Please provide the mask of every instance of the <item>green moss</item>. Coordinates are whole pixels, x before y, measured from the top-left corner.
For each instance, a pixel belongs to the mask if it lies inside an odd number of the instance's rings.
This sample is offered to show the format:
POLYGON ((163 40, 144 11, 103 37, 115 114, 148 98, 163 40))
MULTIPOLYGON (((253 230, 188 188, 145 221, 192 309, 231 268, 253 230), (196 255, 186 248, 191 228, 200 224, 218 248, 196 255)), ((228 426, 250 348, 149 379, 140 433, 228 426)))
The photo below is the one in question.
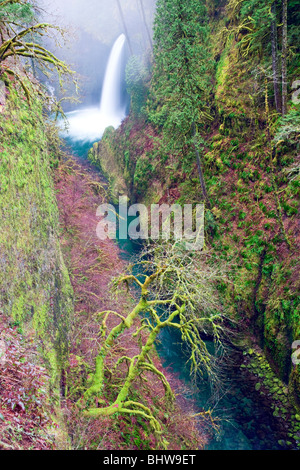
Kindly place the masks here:
POLYGON ((257 378, 258 380, 255 385, 255 391, 261 396, 268 396, 268 400, 272 411, 273 417, 285 423, 288 423, 288 432, 286 437, 294 439, 294 441, 290 444, 294 447, 297 447, 297 442, 294 437, 297 435, 300 417, 297 412, 297 407, 290 398, 291 391, 276 375, 270 366, 264 354, 253 349, 249 350, 244 352, 245 361, 241 366, 242 370, 246 371, 257 378))
MULTIPOLYGON (((220 10, 218 15, 210 19, 212 32, 210 37, 213 55, 216 59, 216 72, 213 78, 215 92, 208 104, 208 110, 214 118, 212 126, 199 124, 205 147, 202 164, 212 209, 206 213, 206 224, 207 244, 211 247, 212 258, 232 266, 231 278, 232 287, 220 291, 234 321, 245 326, 246 333, 254 334, 259 345, 264 351, 273 371, 289 388, 288 400, 298 403, 300 394, 300 380, 299 367, 291 367, 291 342, 300 338, 300 309, 297 294, 300 284, 296 280, 298 246, 290 252, 286 251, 280 220, 290 229, 289 237, 296 239, 297 196, 299 192, 299 176, 289 180, 287 170, 288 166, 296 163, 298 151, 287 144, 283 147, 278 146, 276 158, 271 161, 266 119, 264 74, 259 72, 262 58, 252 54, 242 58, 237 45, 245 33, 229 34, 230 22, 220 10), (282 210, 281 216, 274 196, 276 186, 282 210)), ((107 160, 112 160, 115 167, 111 173, 118 175, 127 187, 127 191, 139 202, 156 203, 160 197, 175 199, 180 204, 200 203, 201 193, 195 158, 191 153, 188 169, 182 164, 187 157, 183 148, 171 150, 159 127, 153 129, 146 120, 136 120, 131 115, 119 130, 109 135, 104 145, 103 161, 107 147, 107 160), (148 131, 152 137, 150 142, 144 138, 148 131)), ((272 138, 278 125, 274 110, 273 97, 269 81, 269 102, 272 138)), ((267 384, 276 396, 286 397, 271 379, 267 384)), ((264 362, 256 374, 271 373, 264 362)), ((195 67, 195 79, 198 72, 195 67)))
POLYGON ((125 170, 124 162, 120 159, 120 155, 114 152, 112 145, 114 130, 113 128, 108 128, 104 134, 101 142, 94 144, 88 155, 89 160, 95 165, 99 167, 104 175, 109 181, 110 191, 110 195, 113 202, 118 203, 119 196, 128 195, 124 174, 125 170))
POLYGON ((0 116, 1 139, 0 182, 0 309, 12 316, 13 322, 18 322, 23 327, 35 330, 37 338, 42 339, 43 349, 42 353, 49 364, 52 383, 58 392, 60 372, 66 358, 68 347, 68 330, 73 307, 71 284, 61 255, 58 237, 59 220, 50 164, 53 153, 53 147, 50 151, 49 131, 50 127, 44 115, 42 103, 38 96, 32 99, 31 106, 18 95, 12 86, 4 111, 0 116))

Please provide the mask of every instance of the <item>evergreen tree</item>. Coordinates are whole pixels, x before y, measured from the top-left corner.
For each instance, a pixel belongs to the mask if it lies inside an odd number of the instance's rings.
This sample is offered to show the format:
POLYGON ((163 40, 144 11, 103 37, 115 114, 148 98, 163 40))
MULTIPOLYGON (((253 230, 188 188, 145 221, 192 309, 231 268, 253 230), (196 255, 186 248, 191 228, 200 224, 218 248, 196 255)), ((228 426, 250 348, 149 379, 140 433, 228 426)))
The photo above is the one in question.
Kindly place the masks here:
POLYGON ((153 48, 152 36, 151 35, 149 27, 147 22, 146 15, 144 7, 143 0, 139 0, 139 3, 141 11, 143 21, 149 42, 151 48, 153 48))
POLYGON ((287 93, 288 95, 287 88, 287 57, 288 47, 287 24, 287 18, 288 14, 287 5, 288 4, 287 0, 282 0, 282 21, 283 25, 282 34, 282 113, 284 117, 287 113, 287 102, 288 98, 287 93))
POLYGON ((124 31, 125 36, 126 34, 127 41, 129 46, 130 54, 133 55, 133 51, 132 47, 129 33, 127 27, 125 19, 125 17, 120 0, 117 0, 117 3, 121 19, 124 31))
POLYGON ((297 52, 300 46, 299 39, 299 12, 300 0, 229 0, 227 7, 227 12, 231 21, 231 27, 225 31, 230 34, 234 31, 238 42, 238 46, 242 56, 248 58, 254 64, 256 63, 263 67, 265 71, 272 68, 272 77, 274 93, 274 101, 277 112, 285 115, 288 110, 288 84, 291 80, 291 75, 295 73, 299 62, 297 52))
POLYGON ((271 10, 273 17, 271 21, 272 45, 272 64, 273 74, 274 94, 276 111, 279 113, 281 112, 281 105, 280 90, 279 86, 280 82, 279 80, 278 57, 278 43, 277 26, 276 3, 277 2, 273 2, 271 10))
POLYGON ((201 134, 212 118, 208 113, 208 105, 213 79, 214 64, 211 57, 208 42, 208 26, 205 2, 197 0, 159 0, 157 4, 157 14, 154 29, 154 50, 155 66, 150 99, 148 108, 150 121, 162 129, 167 141, 165 152, 181 154, 182 158, 183 171, 190 172, 196 155, 200 180, 203 192, 204 199, 208 202, 204 179, 201 166, 201 155, 204 143, 201 134))

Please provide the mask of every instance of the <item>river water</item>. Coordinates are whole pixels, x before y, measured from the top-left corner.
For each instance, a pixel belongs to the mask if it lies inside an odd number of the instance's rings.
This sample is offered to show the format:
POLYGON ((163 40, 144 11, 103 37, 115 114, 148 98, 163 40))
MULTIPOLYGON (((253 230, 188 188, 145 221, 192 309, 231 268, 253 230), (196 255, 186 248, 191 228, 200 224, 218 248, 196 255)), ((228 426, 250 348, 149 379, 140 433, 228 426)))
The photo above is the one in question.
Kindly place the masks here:
MULTIPOLYGON (((274 421, 271 411, 262 406, 257 400, 253 400, 251 396, 253 392, 252 387, 247 384, 240 368, 242 360, 242 353, 229 348, 227 350, 227 357, 216 358, 216 365, 221 376, 221 385, 216 388, 205 378, 199 379, 196 384, 192 381, 188 361, 188 356, 184 349, 179 331, 169 328, 162 330, 156 346, 164 368, 170 371, 184 383, 184 398, 191 401, 196 408, 196 412, 212 410, 214 416, 219 420, 220 432, 215 433, 206 450, 276 450, 280 449, 274 428, 274 421)), ((122 258, 129 262, 136 257, 141 248, 141 243, 129 240, 118 240, 122 258)), ((212 341, 206 340, 206 345, 210 353, 214 355, 214 345, 212 341)))
MULTIPOLYGON (((280 449, 274 428, 274 422, 271 411, 262 406, 260 402, 253 398, 253 388, 246 383, 240 368, 242 358, 241 354, 233 350, 228 352, 226 359, 221 358, 218 366, 222 375, 222 387, 216 391, 206 379, 198 380, 196 386, 191 379, 186 356, 179 333, 172 329, 165 329, 161 334, 156 346, 164 368, 170 371, 184 383, 184 398, 192 403, 198 412, 205 410, 212 410, 214 416, 220 419, 220 432, 216 434, 207 447, 207 450, 276 450, 280 449)), ((120 248, 120 256, 128 262, 139 253, 141 246, 137 241, 127 240, 118 240, 120 248)), ((67 143, 75 155, 83 159, 87 159, 87 153, 94 142, 74 142, 68 139, 67 143)), ((206 341, 208 349, 213 352, 214 346, 212 342, 206 341)))
MULTIPOLYGON (((217 389, 212 388, 207 379, 198 380, 196 385, 191 381, 190 372, 181 339, 177 331, 165 329, 161 334, 156 346, 164 367, 169 370, 185 384, 184 391, 185 398, 195 405, 196 411, 213 410, 214 416, 220 419, 220 433, 216 434, 208 446, 208 450, 270 450, 279 448, 278 440, 275 436, 271 413, 253 398, 253 390, 246 384, 240 368, 241 355, 232 349, 227 358, 215 358, 222 375, 222 387, 217 389)), ((116 129, 125 115, 125 103, 120 94, 122 78, 121 68, 122 56, 126 39, 123 34, 118 37, 113 46, 107 66, 104 84, 101 99, 98 107, 91 110, 86 108, 69 114, 70 129, 68 134, 63 135, 67 144, 75 155, 85 160, 89 150, 95 141, 99 141, 106 126, 113 125, 116 129)), ((139 252, 141 246, 130 240, 119 240, 122 257, 128 261, 139 252)), ((213 352, 213 343, 207 340, 207 348, 213 352)))

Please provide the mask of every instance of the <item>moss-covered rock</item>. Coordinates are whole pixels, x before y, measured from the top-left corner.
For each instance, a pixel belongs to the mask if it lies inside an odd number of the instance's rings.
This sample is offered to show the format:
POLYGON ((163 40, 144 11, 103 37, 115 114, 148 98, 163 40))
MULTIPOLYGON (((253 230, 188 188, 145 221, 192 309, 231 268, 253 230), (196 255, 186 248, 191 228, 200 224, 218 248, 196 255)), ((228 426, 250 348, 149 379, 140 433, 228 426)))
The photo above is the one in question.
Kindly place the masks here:
MULTIPOLYGON (((287 446, 297 448, 299 447, 299 439, 297 439, 300 417, 297 411, 297 406, 293 400, 293 394, 290 388, 276 376, 262 350, 252 348, 244 352, 244 361, 241 365, 241 369, 245 375, 249 374, 246 380, 253 381, 255 393, 259 393, 262 400, 266 399, 269 408, 271 408, 273 417, 276 421, 276 428, 280 430, 282 436, 286 439, 290 438, 293 441, 287 446)), ((283 443, 284 448, 287 445, 285 439, 283 443)))
POLYGON ((71 282, 60 251, 58 211, 52 179, 51 160, 57 158, 50 142, 50 128, 44 115, 42 101, 37 97, 33 97, 31 105, 21 98, 12 86, 6 101, 6 105, 0 117, 1 138, 0 181, 0 311, 8 314, 25 329, 34 330, 41 354, 50 372, 53 397, 59 400, 60 374, 68 355, 68 340, 73 307, 71 282))
POLYGON ((89 160, 100 168, 104 176, 109 180, 110 194, 113 202, 118 202, 119 195, 120 196, 128 195, 128 192, 124 176, 124 163, 118 154, 114 150, 112 146, 111 139, 114 132, 114 128, 107 128, 100 143, 95 143, 89 154, 89 160))

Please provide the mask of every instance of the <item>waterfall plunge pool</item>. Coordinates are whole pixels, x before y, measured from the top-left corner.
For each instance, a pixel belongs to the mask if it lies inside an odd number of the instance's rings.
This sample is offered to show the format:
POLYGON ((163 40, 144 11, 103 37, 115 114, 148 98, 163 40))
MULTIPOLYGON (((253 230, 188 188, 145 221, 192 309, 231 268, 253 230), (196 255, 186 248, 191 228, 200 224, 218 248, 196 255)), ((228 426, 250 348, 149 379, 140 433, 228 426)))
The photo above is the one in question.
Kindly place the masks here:
MULTIPOLYGON (((222 369, 223 379, 223 392, 216 402, 214 391, 206 380, 201 380, 195 385, 191 379, 187 359, 180 336, 174 329, 166 329, 161 332, 156 347, 164 368, 170 371, 181 380, 185 387, 186 393, 184 398, 193 402, 197 412, 210 409, 214 411, 214 415, 221 420, 221 431, 209 444, 206 450, 277 450, 281 449, 278 443, 272 412, 257 401, 252 398, 253 389, 245 381, 240 369, 239 358, 242 356, 233 351, 232 357, 229 357, 229 364, 222 369)), ((136 241, 128 240, 118 240, 122 259, 129 262, 139 253, 142 245, 136 241)), ((67 142, 75 154, 86 161, 89 150, 95 141, 76 142, 69 140, 67 142)), ((206 341, 208 349, 212 352, 214 347, 213 342, 206 341)), ((132 220, 128 216, 128 225, 132 220)))
POLYGON ((126 40, 125 34, 121 34, 115 42, 110 53, 109 59, 107 64, 100 102, 98 107, 84 108, 73 111, 66 114, 67 120, 67 130, 61 120, 61 135, 69 143, 80 143, 84 147, 89 143, 99 141, 102 137, 104 132, 107 127, 113 126, 115 129, 119 127, 122 121, 126 116, 126 111, 127 105, 122 94, 123 69, 124 51, 126 40))

